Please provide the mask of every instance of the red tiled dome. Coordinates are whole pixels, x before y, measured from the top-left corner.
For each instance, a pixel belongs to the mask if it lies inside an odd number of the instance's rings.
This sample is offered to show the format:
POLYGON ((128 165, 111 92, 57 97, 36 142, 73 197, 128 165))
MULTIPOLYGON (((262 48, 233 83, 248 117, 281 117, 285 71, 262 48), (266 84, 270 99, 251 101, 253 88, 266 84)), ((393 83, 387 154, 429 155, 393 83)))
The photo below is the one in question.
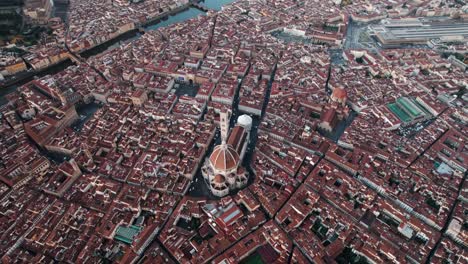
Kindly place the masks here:
POLYGON ((217 184, 223 184, 225 181, 225 177, 223 175, 219 174, 218 174, 213 178, 213 182, 217 184))
POLYGON ((222 171, 228 171, 234 168, 238 165, 239 160, 239 156, 232 146, 231 146, 227 144, 223 145, 220 145, 216 146, 212 153, 210 157, 210 161, 214 169, 222 171))
POLYGON ((332 99, 337 100, 345 100, 347 97, 347 91, 343 88, 338 88, 340 87, 336 88, 335 88, 332 93, 332 99))

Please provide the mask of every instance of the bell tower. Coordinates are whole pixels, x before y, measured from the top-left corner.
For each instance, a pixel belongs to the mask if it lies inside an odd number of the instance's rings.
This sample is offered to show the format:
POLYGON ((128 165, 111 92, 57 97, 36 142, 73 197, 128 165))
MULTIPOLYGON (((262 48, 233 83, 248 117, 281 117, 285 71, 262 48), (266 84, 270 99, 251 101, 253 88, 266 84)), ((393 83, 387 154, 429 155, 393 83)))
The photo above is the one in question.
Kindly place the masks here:
POLYGON ((229 128, 230 115, 229 111, 225 110, 224 110, 220 112, 220 122, 221 138, 223 146, 225 144, 226 144, 229 128))

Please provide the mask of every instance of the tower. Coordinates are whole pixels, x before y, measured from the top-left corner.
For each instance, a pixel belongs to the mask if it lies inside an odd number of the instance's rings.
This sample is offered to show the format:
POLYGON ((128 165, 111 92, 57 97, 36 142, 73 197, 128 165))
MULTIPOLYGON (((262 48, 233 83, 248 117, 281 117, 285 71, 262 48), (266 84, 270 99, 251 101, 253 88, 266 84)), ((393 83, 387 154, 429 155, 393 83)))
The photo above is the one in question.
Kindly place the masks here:
POLYGON ((230 120, 228 111, 221 111, 220 114, 220 125, 221 135, 222 145, 224 145, 226 144, 229 127, 229 120, 230 120))

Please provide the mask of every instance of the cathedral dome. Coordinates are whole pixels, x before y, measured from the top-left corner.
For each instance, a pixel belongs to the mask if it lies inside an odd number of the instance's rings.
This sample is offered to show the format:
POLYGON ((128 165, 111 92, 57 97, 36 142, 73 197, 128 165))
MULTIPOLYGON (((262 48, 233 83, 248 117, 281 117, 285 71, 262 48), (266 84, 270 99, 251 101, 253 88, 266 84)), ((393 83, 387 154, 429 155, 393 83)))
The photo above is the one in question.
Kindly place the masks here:
POLYGON ((343 102, 344 101, 347 99, 347 91, 343 88, 338 87, 333 90, 331 97, 333 101, 343 102))
POLYGON ((239 156, 237 152, 235 151, 233 147, 227 144, 222 144, 215 147, 210 157, 210 162, 213 168, 214 169, 220 171, 226 172, 231 170, 237 167, 238 165, 239 160, 239 156))

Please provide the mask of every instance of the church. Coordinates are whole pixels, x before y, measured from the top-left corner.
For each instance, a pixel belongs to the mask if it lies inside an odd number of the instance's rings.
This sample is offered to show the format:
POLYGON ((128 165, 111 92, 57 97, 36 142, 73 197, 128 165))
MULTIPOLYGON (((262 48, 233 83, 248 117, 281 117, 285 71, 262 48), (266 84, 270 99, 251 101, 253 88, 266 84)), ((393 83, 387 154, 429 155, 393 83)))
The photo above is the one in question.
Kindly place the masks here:
POLYGON ((221 144, 215 147, 213 151, 202 167, 202 174, 210 188, 211 192, 218 197, 226 196, 230 191, 244 187, 248 181, 248 174, 244 167, 240 164, 244 157, 249 140, 250 132, 252 124, 252 118, 246 114, 239 117, 235 126, 229 133, 229 112, 220 112, 221 144))

